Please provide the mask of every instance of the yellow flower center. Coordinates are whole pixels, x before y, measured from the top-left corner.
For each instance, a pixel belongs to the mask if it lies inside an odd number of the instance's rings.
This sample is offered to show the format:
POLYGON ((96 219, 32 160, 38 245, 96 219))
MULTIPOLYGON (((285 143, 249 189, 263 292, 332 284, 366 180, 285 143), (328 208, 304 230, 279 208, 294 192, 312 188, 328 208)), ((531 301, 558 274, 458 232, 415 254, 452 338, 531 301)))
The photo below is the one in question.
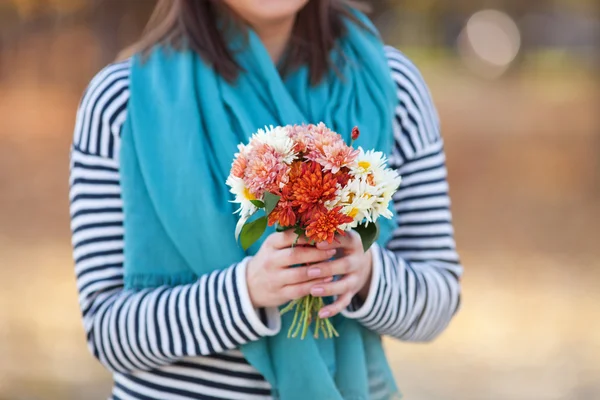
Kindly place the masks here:
POLYGON ((348 214, 351 218, 355 218, 359 211, 357 208, 353 208, 348 214))
POLYGON ((244 188, 243 194, 246 199, 250 201, 252 200, 256 200, 256 197, 250 192, 248 188, 244 188))
POLYGON ((369 169, 371 165, 370 162, 366 161, 359 161, 358 164, 359 167, 365 170, 367 170, 369 169))

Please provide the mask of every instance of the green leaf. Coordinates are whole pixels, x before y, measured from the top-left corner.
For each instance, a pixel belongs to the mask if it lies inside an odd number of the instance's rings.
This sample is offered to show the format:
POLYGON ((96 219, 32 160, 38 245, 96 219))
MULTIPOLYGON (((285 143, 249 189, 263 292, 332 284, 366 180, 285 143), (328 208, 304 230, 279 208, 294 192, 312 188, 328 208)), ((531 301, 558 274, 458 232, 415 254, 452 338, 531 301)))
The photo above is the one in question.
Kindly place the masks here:
POLYGON ((371 246, 379 237, 379 229, 378 224, 374 223, 369 223, 368 225, 362 224, 358 225, 354 230, 358 232, 361 238, 361 239, 365 253, 371 246))
POLYGON ((264 216, 251 222, 246 223, 243 227, 241 231, 240 238, 240 243, 243 249, 246 250, 254 244, 261 236, 265 232, 267 225, 267 218, 264 216))
POLYGON ((280 199, 280 196, 273 194, 269 192, 265 192, 264 194, 265 212, 267 216, 272 212, 277 205, 280 199))
POLYGON ((259 208, 263 208, 265 207, 265 203, 259 200, 250 200, 252 204, 259 208))

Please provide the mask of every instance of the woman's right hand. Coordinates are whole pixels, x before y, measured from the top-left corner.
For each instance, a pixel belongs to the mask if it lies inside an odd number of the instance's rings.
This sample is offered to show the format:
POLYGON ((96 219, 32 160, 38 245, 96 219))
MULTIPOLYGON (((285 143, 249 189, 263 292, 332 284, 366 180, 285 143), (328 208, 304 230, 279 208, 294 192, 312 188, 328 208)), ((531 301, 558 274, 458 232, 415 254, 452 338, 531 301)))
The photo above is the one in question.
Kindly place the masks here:
POLYGON ((316 279, 308 274, 309 267, 305 266, 289 268, 290 266, 297 265, 311 264, 325 261, 330 259, 336 254, 336 250, 321 250, 307 244, 306 240, 301 237, 293 248, 298 235, 291 231, 275 233, 268 236, 257 253, 249 262, 247 268, 247 282, 250 298, 254 307, 258 308, 265 307, 276 307, 309 294, 312 287, 316 284, 331 281, 332 277, 321 277, 316 279))

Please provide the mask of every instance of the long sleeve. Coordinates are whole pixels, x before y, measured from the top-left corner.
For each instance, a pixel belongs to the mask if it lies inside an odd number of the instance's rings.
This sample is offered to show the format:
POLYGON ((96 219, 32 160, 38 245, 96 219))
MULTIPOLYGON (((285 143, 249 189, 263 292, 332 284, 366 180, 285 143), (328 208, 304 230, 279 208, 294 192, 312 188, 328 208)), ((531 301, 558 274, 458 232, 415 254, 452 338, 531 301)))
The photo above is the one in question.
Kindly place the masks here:
POLYGON ((373 247, 373 271, 369 295, 360 305, 356 300, 344 313, 347 317, 356 319, 373 331, 408 341, 428 341, 439 335, 447 326, 458 309, 460 302, 460 278, 462 270, 454 241, 443 144, 440 134, 438 117, 428 89, 416 67, 400 52, 392 48, 387 48, 388 60, 396 86, 399 100, 394 123, 395 148, 388 164, 399 172, 403 179, 402 183, 393 200, 397 216, 397 227, 385 249, 378 246, 373 247))
POLYGON ((264 318, 260 318, 250 301, 245 278, 246 260, 222 270, 203 276, 195 283, 171 288, 163 287, 134 292, 123 289, 123 215, 120 185, 118 154, 120 128, 126 116, 128 95, 129 62, 111 65, 95 77, 84 95, 78 113, 71 156, 70 175, 70 203, 72 238, 79 301, 90 351, 110 370, 117 372, 132 372, 152 369, 172 363, 186 356, 209 355, 236 348, 243 344, 278 332, 280 321, 277 310, 266 310, 264 318))

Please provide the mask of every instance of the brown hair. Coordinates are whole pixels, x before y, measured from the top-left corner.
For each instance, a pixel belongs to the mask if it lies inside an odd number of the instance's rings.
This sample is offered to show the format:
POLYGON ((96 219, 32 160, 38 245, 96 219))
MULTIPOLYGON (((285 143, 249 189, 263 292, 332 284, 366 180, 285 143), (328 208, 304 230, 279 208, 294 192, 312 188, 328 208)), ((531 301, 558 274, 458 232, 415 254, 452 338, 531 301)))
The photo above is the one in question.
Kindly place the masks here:
MULTIPOLYGON (((159 0, 140 41, 125 52, 130 54, 134 52, 147 53, 156 45, 167 45, 179 50, 186 46, 196 52, 221 75, 229 81, 234 81, 243 69, 236 62, 228 47, 227 42, 215 21, 224 15, 231 24, 227 26, 245 29, 245 24, 220 0, 159 0)), ((346 32, 343 19, 347 18, 362 26, 351 12, 352 8, 365 8, 358 3, 348 0, 309 0, 307 4, 299 11, 281 69, 284 75, 300 65, 309 65, 311 84, 316 85, 331 66, 328 55, 336 40, 346 32)))

